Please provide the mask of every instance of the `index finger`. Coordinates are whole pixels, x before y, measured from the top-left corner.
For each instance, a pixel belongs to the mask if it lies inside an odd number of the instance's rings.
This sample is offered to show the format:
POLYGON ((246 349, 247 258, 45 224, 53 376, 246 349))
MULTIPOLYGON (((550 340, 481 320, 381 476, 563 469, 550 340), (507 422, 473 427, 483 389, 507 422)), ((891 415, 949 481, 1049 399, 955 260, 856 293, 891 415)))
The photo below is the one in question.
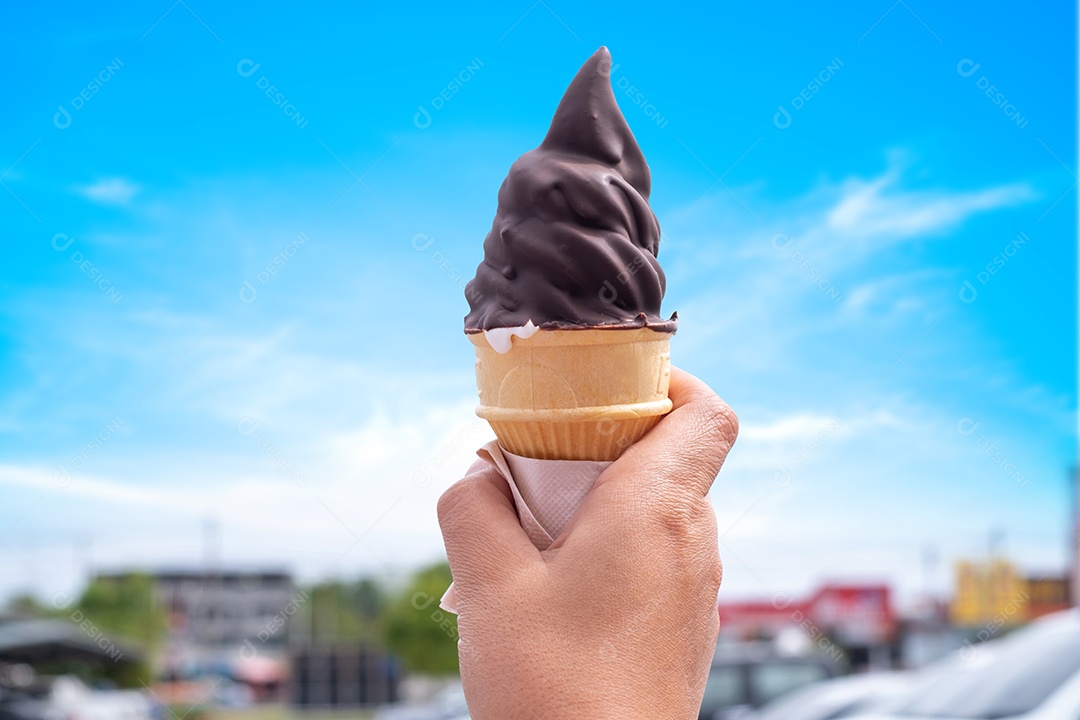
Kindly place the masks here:
POLYGON ((703 497, 708 493, 738 434, 738 419, 734 412, 706 383, 684 371, 672 366, 669 396, 673 403, 673 410, 639 441, 629 447, 601 477, 599 483, 607 476, 614 477, 642 474, 642 481, 653 482, 657 474, 661 474, 703 497))

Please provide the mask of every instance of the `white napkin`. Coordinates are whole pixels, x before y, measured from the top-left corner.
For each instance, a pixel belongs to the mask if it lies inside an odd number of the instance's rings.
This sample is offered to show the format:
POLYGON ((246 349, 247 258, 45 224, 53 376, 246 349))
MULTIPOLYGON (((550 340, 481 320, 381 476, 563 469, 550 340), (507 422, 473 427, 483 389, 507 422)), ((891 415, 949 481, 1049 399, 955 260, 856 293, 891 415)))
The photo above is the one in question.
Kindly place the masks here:
MULTIPOLYGON (((491 463, 505 478, 512 492, 519 520, 528 537, 539 550, 547 549, 566 527, 599 476, 612 462, 605 461, 540 460, 519 456, 502 449, 496 441, 492 441, 477 451, 479 457, 491 463)), ((456 612, 454 602, 454 587, 452 583, 440 601, 440 608, 450 612, 456 612)))

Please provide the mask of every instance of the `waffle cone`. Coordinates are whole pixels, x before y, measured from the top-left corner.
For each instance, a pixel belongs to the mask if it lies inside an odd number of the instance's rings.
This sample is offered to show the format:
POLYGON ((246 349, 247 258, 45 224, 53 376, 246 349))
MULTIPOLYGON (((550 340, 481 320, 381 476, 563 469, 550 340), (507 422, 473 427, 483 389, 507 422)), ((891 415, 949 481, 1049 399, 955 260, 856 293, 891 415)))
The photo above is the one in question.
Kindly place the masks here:
POLYGON ((670 334, 645 328, 623 329, 540 330, 528 339, 514 337, 511 349, 502 355, 493 350, 482 332, 468 335, 476 350, 476 371, 480 404, 476 412, 490 424, 503 448, 514 454, 532 458, 564 460, 615 460, 624 449, 647 433, 673 406, 668 396, 670 376, 670 334))

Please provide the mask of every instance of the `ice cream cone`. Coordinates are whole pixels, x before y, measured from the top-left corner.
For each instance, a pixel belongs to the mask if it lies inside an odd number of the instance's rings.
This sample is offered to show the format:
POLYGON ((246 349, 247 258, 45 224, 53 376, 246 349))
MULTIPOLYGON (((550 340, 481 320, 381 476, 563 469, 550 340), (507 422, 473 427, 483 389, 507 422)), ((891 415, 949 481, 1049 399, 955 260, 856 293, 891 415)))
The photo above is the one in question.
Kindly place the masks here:
POLYGON ((489 422, 503 448, 522 457, 557 460, 615 460, 625 448, 642 437, 673 407, 668 395, 670 376, 670 332, 661 332, 646 327, 630 329, 566 329, 540 330, 527 339, 516 337, 507 353, 496 353, 483 333, 468 334, 476 349, 476 371, 480 403, 476 414, 489 422))

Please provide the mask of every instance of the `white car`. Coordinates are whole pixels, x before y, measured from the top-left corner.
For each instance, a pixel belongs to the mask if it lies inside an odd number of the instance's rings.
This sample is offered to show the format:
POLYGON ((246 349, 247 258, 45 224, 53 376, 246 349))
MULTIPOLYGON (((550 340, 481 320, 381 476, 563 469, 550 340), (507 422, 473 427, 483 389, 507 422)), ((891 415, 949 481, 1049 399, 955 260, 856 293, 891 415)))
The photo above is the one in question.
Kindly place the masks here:
POLYGON ((966 646, 944 660, 919 671, 919 678, 911 690, 889 706, 887 711, 858 716, 859 720, 902 720, 921 719, 946 720, 1080 720, 1080 608, 1045 617, 1003 638, 978 645, 966 646))
MULTIPOLYGON (((835 678, 816 683, 786 694, 754 711, 735 716, 739 720, 834 720, 877 709, 909 691, 912 685, 912 678, 909 673, 891 672, 880 672, 835 678)), ((714 720, 734 720, 731 715, 722 710, 715 716, 714 720)))
POLYGON ((98 690, 90 688, 77 678, 72 676, 59 676, 52 680, 48 700, 51 707, 61 712, 63 717, 84 720, 150 720, 154 715, 154 704, 140 692, 127 690, 98 690))
POLYGON ((468 719, 468 711, 462 686, 459 682, 455 682, 439 691, 429 702, 418 705, 411 705, 407 704, 383 706, 376 711, 373 720, 455 720, 468 719))

